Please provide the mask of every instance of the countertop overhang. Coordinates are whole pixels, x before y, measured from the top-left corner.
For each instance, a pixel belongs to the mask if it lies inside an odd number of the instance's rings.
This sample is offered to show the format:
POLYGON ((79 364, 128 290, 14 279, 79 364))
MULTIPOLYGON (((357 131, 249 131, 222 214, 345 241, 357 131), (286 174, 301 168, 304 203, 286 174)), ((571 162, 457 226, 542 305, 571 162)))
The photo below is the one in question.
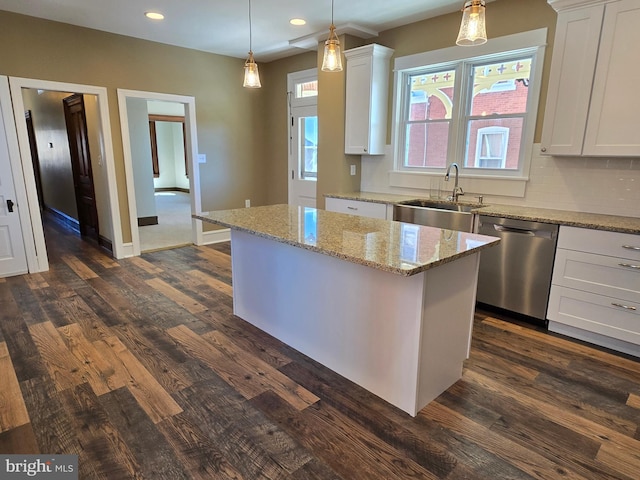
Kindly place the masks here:
POLYGON ((399 275, 410 276, 474 253, 497 244, 499 238, 398 222, 342 214, 313 208, 284 205, 266 206, 216 211, 192 215, 196 219, 253 234, 265 238, 399 275))

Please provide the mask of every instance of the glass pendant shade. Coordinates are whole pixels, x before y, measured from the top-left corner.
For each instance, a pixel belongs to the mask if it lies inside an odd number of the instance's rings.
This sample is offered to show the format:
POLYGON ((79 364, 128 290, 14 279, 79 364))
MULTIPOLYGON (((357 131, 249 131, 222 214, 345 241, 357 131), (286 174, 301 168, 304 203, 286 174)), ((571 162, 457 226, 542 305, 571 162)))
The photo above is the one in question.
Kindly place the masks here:
POLYGON ((463 9, 463 15, 460 29, 456 44, 462 46, 470 46, 481 45, 487 42, 485 18, 485 0, 469 0, 465 2, 463 9))
POLYGON ((249 42, 250 46, 247 59, 244 66, 244 78, 243 87, 250 88, 261 88, 261 84, 257 65, 254 59, 252 49, 252 33, 251 10, 251 0, 249 0, 249 42))
POLYGON ((261 84, 257 65, 253 57, 253 54, 250 50, 249 56, 245 63, 244 70, 244 80, 243 87, 250 88, 261 88, 261 84))
POLYGON ((330 27, 330 32, 329 37, 325 43, 323 62, 321 69, 323 71, 329 71, 331 72, 343 70, 342 64, 340 44, 339 40, 335 31, 335 27, 332 23, 330 27))

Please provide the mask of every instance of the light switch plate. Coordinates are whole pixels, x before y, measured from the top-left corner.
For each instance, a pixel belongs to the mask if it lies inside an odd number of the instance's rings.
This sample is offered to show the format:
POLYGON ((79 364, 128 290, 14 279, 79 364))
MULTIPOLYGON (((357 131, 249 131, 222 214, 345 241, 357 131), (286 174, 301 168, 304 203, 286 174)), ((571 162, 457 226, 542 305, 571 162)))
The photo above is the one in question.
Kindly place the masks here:
POLYGON ((350 165, 350 175, 352 176, 356 175, 356 165, 354 164, 352 165, 350 165))

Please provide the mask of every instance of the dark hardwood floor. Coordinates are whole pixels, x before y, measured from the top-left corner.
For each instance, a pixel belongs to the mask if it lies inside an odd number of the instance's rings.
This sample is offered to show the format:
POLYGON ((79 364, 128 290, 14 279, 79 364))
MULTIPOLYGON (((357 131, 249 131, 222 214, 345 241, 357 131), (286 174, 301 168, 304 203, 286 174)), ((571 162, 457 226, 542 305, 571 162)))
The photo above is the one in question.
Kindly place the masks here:
POLYGON ((81 479, 342 479, 346 480, 407 479, 640 479, 640 361, 477 312, 471 356, 466 363, 463 378, 412 418, 232 315, 230 246, 186 247, 115 261, 53 223, 45 230, 52 269, 45 273, 0 279, 0 453, 78 453, 81 479))

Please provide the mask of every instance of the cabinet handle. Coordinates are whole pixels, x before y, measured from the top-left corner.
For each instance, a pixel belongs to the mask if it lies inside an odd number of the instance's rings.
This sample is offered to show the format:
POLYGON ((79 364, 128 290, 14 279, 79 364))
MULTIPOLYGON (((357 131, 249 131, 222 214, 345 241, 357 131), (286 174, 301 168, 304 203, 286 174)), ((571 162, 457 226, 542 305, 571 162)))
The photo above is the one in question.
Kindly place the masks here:
POLYGON ((347 209, 357 211, 358 209, 357 207, 347 206, 347 209))
POLYGON ((619 263, 619 266, 627 268, 636 269, 640 270, 640 265, 635 265, 624 263, 619 263))
POLYGON ((640 246, 624 245, 623 244, 622 248, 631 250, 640 251, 640 246))
POLYGON ((541 153, 542 151, 543 153, 547 151, 547 148, 546 147, 542 147, 541 149, 541 153))
POLYGON ((629 306, 617 303, 612 302, 611 304, 616 307, 618 307, 627 310, 635 311, 638 309, 634 306, 629 306))

